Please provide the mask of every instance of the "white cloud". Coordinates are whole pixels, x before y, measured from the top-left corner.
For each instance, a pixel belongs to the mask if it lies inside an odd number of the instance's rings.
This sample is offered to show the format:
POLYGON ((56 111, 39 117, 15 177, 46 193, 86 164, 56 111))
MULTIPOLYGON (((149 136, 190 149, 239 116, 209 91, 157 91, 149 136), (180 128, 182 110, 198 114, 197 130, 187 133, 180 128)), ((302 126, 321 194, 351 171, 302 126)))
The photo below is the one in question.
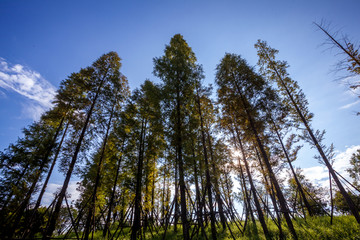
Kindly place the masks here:
MULTIPOLYGON (((335 156, 335 160, 333 166, 334 170, 338 172, 339 173, 350 182, 352 182, 346 170, 346 169, 350 167, 350 163, 349 163, 351 156, 358 150, 356 149, 360 149, 360 145, 355 145, 357 146, 351 146, 347 148, 344 152, 340 152, 335 156)), ((303 172, 307 179, 326 188, 329 187, 329 182, 328 180, 329 174, 326 166, 322 165, 321 166, 317 166, 303 169, 303 172)))
MULTIPOLYGON (((49 183, 43 197, 42 201, 42 205, 49 206, 52 202, 53 201, 55 196, 54 195, 55 192, 59 192, 62 186, 62 184, 53 183, 49 183)), ((70 181, 67 190, 67 194, 69 194, 72 196, 71 197, 67 199, 69 204, 71 203, 69 202, 76 201, 80 196, 80 192, 76 190, 77 186, 77 181, 70 181)))
POLYGON ((360 145, 355 145, 357 146, 352 146, 347 148, 344 152, 341 152, 336 155, 334 165, 334 169, 343 175, 344 177, 348 175, 346 171, 346 169, 350 167, 350 163, 349 162, 352 155, 359 149, 360 149, 360 145))
POLYGON ((309 180, 314 181, 319 181, 324 179, 328 177, 328 172, 324 166, 314 166, 316 167, 304 168, 303 170, 304 174, 309 180))
POLYGON ((13 65, 9 64, 4 58, 0 58, 0 88, 15 92, 25 97, 29 100, 24 108, 23 113, 27 113, 26 117, 30 117, 35 120, 39 118, 39 113, 41 113, 48 109, 52 106, 52 101, 54 98, 55 92, 55 88, 37 72, 30 69, 19 64, 13 65), (32 109, 36 112, 31 112, 32 109))

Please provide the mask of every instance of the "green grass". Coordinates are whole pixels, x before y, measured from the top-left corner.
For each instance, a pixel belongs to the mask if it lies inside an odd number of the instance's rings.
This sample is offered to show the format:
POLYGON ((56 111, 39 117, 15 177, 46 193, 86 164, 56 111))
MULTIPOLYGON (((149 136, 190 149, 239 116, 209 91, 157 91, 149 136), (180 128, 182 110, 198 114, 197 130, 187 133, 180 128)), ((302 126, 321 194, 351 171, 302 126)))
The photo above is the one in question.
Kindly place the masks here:
MULTIPOLYGON (((318 239, 345 239, 360 240, 360 227, 353 216, 338 216, 334 217, 332 226, 330 223, 330 217, 326 216, 315 217, 304 219, 297 218, 293 222, 295 228, 299 239, 307 239, 311 240, 318 239)), ((257 222, 256 226, 248 223, 248 227, 242 235, 234 223, 230 224, 231 231, 236 239, 250 239, 254 240, 259 239, 260 240, 265 239, 260 223, 257 222)), ((173 240, 179 240, 183 239, 182 234, 182 228, 178 226, 178 231, 175 233, 173 227, 167 230, 166 239, 173 240)), ((268 227, 273 239, 279 239, 279 232, 277 226, 268 218, 267 223, 268 227)), ((154 230, 152 235, 148 230, 145 234, 145 239, 150 239, 159 240, 163 238, 164 231, 161 227, 158 234, 154 230)), ((219 224, 217 239, 224 240, 233 239, 228 228, 224 232, 219 224)), ((123 230, 124 234, 120 234, 118 239, 130 239, 130 228, 128 227, 123 230)), ((286 239, 292 239, 291 235, 285 223, 283 221, 282 226, 286 239)), ((102 231, 99 231, 94 234, 94 240, 103 240, 102 235, 102 231)), ((209 239, 211 239, 211 234, 210 227, 206 227, 206 233, 209 239)), ((200 233, 192 239, 204 239, 200 233)), ((72 233, 67 237, 74 238, 75 234, 72 233)), ((111 231, 114 233, 115 229, 111 231)), ((191 235, 192 230, 190 232, 191 235)))

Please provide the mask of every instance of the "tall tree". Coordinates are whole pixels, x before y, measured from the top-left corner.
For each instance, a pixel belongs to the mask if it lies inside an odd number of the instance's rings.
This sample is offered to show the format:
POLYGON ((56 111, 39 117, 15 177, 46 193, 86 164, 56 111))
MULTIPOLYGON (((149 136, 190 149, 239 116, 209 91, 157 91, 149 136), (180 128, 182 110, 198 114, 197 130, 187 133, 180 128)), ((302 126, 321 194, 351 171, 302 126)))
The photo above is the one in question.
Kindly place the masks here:
POLYGON ((163 81, 163 85, 164 93, 166 96, 168 111, 170 113, 169 120, 172 124, 177 155, 177 163, 179 171, 180 201, 181 199, 181 218, 183 226, 183 239, 190 239, 189 232, 189 228, 190 226, 187 217, 186 194, 185 175, 183 153, 183 141, 186 113, 186 107, 189 100, 193 98, 195 83, 196 80, 202 78, 202 70, 201 66, 197 64, 195 55, 184 39, 182 35, 177 34, 172 37, 169 45, 166 46, 163 57, 154 58, 154 74, 163 81))
POLYGON ((255 45, 256 49, 257 47, 259 59, 258 64, 262 73, 266 76, 269 81, 276 82, 280 93, 283 95, 285 102, 289 106, 294 119, 296 122, 301 123, 305 126, 305 134, 312 144, 318 151, 324 164, 325 164, 343 196, 348 204, 351 211, 358 223, 360 224, 360 216, 357 208, 340 181, 331 164, 326 154, 324 146, 321 142, 322 134, 316 134, 311 127, 310 122, 313 116, 313 115, 308 108, 308 103, 303 92, 301 90, 297 82, 289 77, 289 75, 286 70, 288 66, 286 62, 276 60, 275 56, 279 51, 270 47, 269 47, 265 41, 258 41, 255 45))
POLYGON ((265 111, 263 107, 268 105, 274 98, 275 93, 266 83, 262 77, 257 74, 247 65, 246 61, 239 56, 234 54, 226 54, 217 67, 216 82, 219 87, 218 94, 220 103, 224 105, 231 104, 236 104, 237 117, 242 118, 242 128, 247 134, 249 140, 254 142, 259 150, 263 161, 271 180, 274 185, 280 206, 290 231, 294 239, 297 239, 297 235, 295 231, 285 199, 277 179, 276 178, 271 165, 270 160, 262 140, 261 132, 266 126, 266 122, 260 120, 265 111))
POLYGON ((1 215, 4 216, 1 220, 1 232, 12 238, 15 231, 18 227, 20 221, 30 201, 31 197, 36 190, 37 185, 47 167, 49 162, 49 158, 53 153, 53 148, 56 144, 56 140, 54 136, 55 129, 53 128, 44 121, 38 121, 23 130, 25 136, 19 139, 16 144, 11 144, 7 150, 0 155, 1 163, 1 181, 0 179, 2 193, 1 202, 1 215))
MULTIPOLYGON (((213 200, 211 184, 210 165, 209 157, 207 148, 206 137, 206 125, 210 125, 211 122, 213 122, 213 116, 209 115, 214 112, 212 112, 212 107, 210 99, 207 97, 210 89, 202 88, 200 80, 196 84, 196 108, 198 112, 198 116, 200 121, 200 125, 201 139, 203 150, 203 156, 205 165, 206 189, 207 194, 210 208, 210 221, 212 236, 213 239, 216 239, 216 220, 214 210, 212 207, 213 205, 213 200), (206 118, 204 115, 211 117, 207 119, 208 124, 206 124, 206 118), (210 114, 203 114, 204 110, 210 114)), ((209 148, 212 148, 212 145, 208 145, 209 148)), ((204 203, 200 203, 201 205, 204 203)))
MULTIPOLYGON (((66 193, 78 156, 81 147, 90 122, 95 119, 93 115, 96 109, 98 109, 100 103, 104 108, 109 102, 109 98, 107 89, 112 89, 116 92, 120 93, 127 89, 127 85, 126 78, 123 77, 119 71, 120 65, 120 59, 116 52, 111 52, 102 56, 89 67, 81 70, 77 79, 76 80, 80 82, 79 87, 82 87, 83 94, 85 94, 89 100, 84 111, 86 111, 86 117, 82 127, 81 132, 77 140, 76 144, 66 175, 62 188, 57 198, 54 211, 49 220, 49 224, 44 235, 43 239, 50 239, 55 229, 57 219, 58 219, 62 203, 66 193)), ((97 111, 97 115, 102 113, 97 111)))
MULTIPOLYGON (((140 125, 138 154, 136 179, 135 200, 134 220, 132 228, 131 239, 138 239, 139 230, 141 229, 141 211, 146 212, 146 201, 142 205, 142 187, 144 183, 148 191, 151 186, 148 186, 150 175, 149 173, 150 161, 152 166, 155 162, 161 153, 164 145, 163 136, 162 121, 160 103, 160 89, 151 82, 147 80, 141 87, 141 91, 135 91, 134 98, 134 103, 136 107, 137 114, 136 118, 140 125)), ((149 200, 150 198, 147 191, 145 191, 145 200, 150 201, 149 200)), ((152 172, 156 170, 153 167, 152 172)), ((146 220, 148 216, 144 216, 146 220)))
MULTIPOLYGON (((333 46, 334 47, 339 49, 341 54, 345 56, 345 58, 339 61, 337 65, 339 69, 336 70, 347 70, 350 74, 355 76, 360 74, 360 45, 357 44, 350 41, 348 37, 344 35, 340 38, 338 38, 337 33, 331 33, 325 25, 323 21, 322 23, 318 24, 319 23, 313 23, 328 37, 328 41, 324 42, 333 46)), ((349 85, 350 89, 355 90, 360 88, 360 81, 356 80, 358 81, 350 82, 349 85)), ((360 115, 360 111, 356 114, 360 115)))

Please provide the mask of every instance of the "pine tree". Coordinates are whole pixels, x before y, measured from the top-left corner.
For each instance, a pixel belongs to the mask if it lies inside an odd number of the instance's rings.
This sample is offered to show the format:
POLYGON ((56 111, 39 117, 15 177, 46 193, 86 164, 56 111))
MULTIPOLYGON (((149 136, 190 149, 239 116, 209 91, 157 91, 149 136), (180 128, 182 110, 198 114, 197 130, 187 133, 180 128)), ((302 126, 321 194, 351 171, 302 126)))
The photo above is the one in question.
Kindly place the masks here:
POLYGON ((81 70, 76 79, 79 83, 78 87, 82 89, 83 93, 87 96, 88 102, 84 111, 86 111, 86 117, 81 129, 81 131, 76 143, 75 147, 66 175, 62 188, 57 198, 54 211, 49 220, 49 224, 44 235, 43 239, 50 239, 55 229, 56 222, 58 218, 63 200, 72 174, 86 133, 90 122, 97 118, 93 115, 98 115, 101 113, 96 111, 99 107, 98 103, 104 108, 109 102, 109 98, 107 89, 112 89, 116 92, 121 93, 125 92, 127 88, 126 84, 126 79, 122 77, 119 71, 120 65, 120 59, 116 52, 111 52, 102 56, 96 61, 94 62, 92 66, 81 70))
POLYGON ((275 176, 266 150, 261 138, 261 131, 265 128, 266 122, 260 120, 262 115, 265 111, 259 111, 262 107, 267 105, 266 103, 272 100, 274 93, 261 76, 257 75, 240 56, 232 54, 226 54, 217 68, 216 82, 219 87, 218 94, 220 103, 225 105, 233 103, 237 105, 236 111, 237 109, 238 116, 242 118, 243 129, 254 143, 259 150, 263 161, 271 180, 274 185, 280 206, 290 231, 294 239, 298 239, 291 220, 288 208, 283 194, 279 184, 275 176), (231 100, 234 99, 235 103, 231 100))
POLYGON ((337 186, 347 202, 352 213, 359 224, 360 224, 360 216, 357 208, 343 186, 335 172, 327 156, 321 141, 323 134, 316 134, 311 127, 310 122, 313 116, 313 115, 308 108, 308 103, 303 92, 301 90, 296 81, 292 80, 286 70, 288 66, 285 61, 278 61, 274 58, 278 51, 269 47, 266 42, 258 40, 255 46, 258 50, 259 61, 258 64, 261 68, 261 72, 270 80, 276 82, 280 93, 283 95, 285 103, 289 106, 293 118, 295 122, 302 123, 306 129, 304 134, 318 151, 323 162, 326 166, 337 185, 337 186))
POLYGON ((166 46, 163 57, 154 58, 154 74, 163 81, 163 91, 166 96, 167 106, 170 114, 169 119, 173 128, 177 157, 176 161, 179 172, 179 180, 181 209, 181 217, 183 228, 183 239, 190 239, 189 232, 190 227, 187 217, 186 195, 185 174, 183 151, 184 131, 185 125, 184 118, 186 118, 186 107, 189 99, 193 99, 194 93, 195 81, 202 77, 202 71, 200 66, 196 64, 196 58, 194 53, 180 34, 176 34, 170 41, 170 45, 166 46))
MULTIPOLYGON (((161 153, 164 144, 163 139, 163 134, 160 107, 160 92, 158 87, 148 80, 141 86, 141 91, 135 91, 134 98, 134 103, 136 107, 137 114, 136 118, 140 125, 138 154, 138 158, 136 178, 135 203, 134 218, 131 235, 131 239, 137 239, 139 234, 141 234, 141 211, 146 212, 149 207, 147 206, 150 198, 147 191, 145 189, 145 202, 143 203, 142 198, 143 187, 144 183, 148 191, 150 187, 148 186, 150 177, 149 170, 150 161, 153 161, 151 168, 161 153)), ((155 168, 152 169, 152 174, 154 174, 155 168)), ((147 219, 146 214, 143 218, 147 219)), ((145 228, 147 223, 145 220, 145 228)))

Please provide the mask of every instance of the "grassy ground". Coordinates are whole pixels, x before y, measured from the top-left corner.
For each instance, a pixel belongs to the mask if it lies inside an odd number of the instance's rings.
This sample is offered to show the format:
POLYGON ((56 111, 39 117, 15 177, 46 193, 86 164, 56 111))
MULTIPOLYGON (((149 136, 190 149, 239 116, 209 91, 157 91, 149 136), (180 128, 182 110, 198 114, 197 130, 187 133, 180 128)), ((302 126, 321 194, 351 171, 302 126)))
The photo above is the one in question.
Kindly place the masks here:
MULTIPOLYGON (((339 216, 334 217, 333 224, 330 224, 330 217, 315 217, 304 219, 297 219, 293 222, 299 239, 307 239, 311 240, 318 239, 345 239, 360 240, 360 227, 352 216, 339 216)), ((256 227, 249 224, 244 234, 241 233, 233 222, 230 226, 231 231, 235 239, 258 239, 260 240, 265 239, 260 223, 257 223, 256 227)), ((176 240, 183 239, 181 226, 178 228, 178 232, 176 234, 172 226, 167 232, 165 239, 176 240)), ((158 240, 163 239, 164 231, 163 229, 159 229, 159 234, 154 229, 152 235, 149 230, 145 234, 145 239, 151 239, 158 240)), ((272 235, 273 239, 279 239, 279 232, 276 225, 272 221, 268 220, 267 222, 269 230, 272 235)), ((222 228, 219 228, 217 238, 221 240, 233 239, 229 229, 222 231, 222 228)), ((117 233, 118 239, 130 239, 130 228, 125 228, 119 236, 117 233)), ((291 235, 287 228, 285 222, 282 225, 286 239, 292 239, 291 235)), ((94 233, 94 239, 98 240, 102 240, 102 231, 94 233)), ((209 226, 205 231, 209 239, 211 239, 211 234, 209 226)), ((199 235, 195 235, 194 239, 204 239, 199 232, 199 235)), ((75 235, 71 234, 70 238, 75 237, 75 235)), ((115 229, 111 232, 114 233, 115 229)))

